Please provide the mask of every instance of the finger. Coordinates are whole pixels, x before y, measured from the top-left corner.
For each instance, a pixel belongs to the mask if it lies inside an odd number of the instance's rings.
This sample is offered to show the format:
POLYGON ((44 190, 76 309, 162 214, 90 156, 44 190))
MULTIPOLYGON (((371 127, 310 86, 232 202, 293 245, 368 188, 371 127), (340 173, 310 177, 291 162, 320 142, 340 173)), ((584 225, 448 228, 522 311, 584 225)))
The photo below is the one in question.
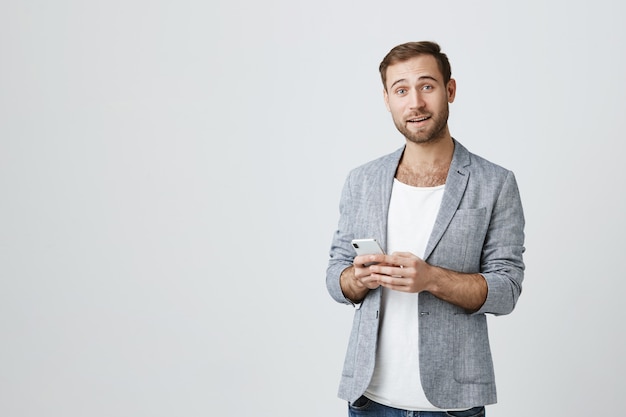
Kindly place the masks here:
POLYGON ((356 267, 365 268, 375 264, 381 263, 384 259, 384 255, 361 255, 354 258, 353 263, 356 267))
POLYGON ((370 273, 374 274, 378 274, 386 276, 401 278, 403 277, 404 267, 401 265, 374 265, 369 268, 370 273))
POLYGON ((395 252, 392 254, 396 261, 405 265, 406 266, 408 266, 408 263, 411 262, 418 260, 421 260, 421 258, 409 252, 395 252))
POLYGON ((362 285, 368 288, 372 289, 377 287, 381 284, 377 277, 369 276, 366 277, 360 280, 361 284, 362 285))
POLYGON ((402 278, 396 278, 389 276, 380 276, 379 281, 380 285, 385 287, 389 289, 400 291, 406 291, 408 287, 407 288, 406 280, 402 278))

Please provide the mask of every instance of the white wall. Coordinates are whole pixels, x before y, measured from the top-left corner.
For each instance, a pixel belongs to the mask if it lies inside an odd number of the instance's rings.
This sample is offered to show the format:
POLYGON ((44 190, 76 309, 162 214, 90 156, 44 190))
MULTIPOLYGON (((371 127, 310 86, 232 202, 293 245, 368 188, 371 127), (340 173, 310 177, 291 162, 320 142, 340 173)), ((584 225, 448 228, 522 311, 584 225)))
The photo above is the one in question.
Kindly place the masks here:
POLYGON ((459 90, 449 120, 453 135, 473 151, 516 172, 527 215, 527 282, 517 310, 510 316, 489 319, 501 402, 487 410, 490 416, 547 415, 601 415, 620 410, 623 372, 624 219, 623 160, 626 98, 624 6, 616 0, 587 2, 413 1, 369 2, 322 0, 316 2, 270 1, 28 1, 4 0, 0 5, 0 410, 2 416, 260 416, 346 416, 345 404, 335 397, 352 311, 331 301, 323 284, 327 253, 337 219, 339 191, 348 169, 400 146, 403 142, 384 107, 377 65, 391 47, 408 40, 437 40, 449 55, 459 90))

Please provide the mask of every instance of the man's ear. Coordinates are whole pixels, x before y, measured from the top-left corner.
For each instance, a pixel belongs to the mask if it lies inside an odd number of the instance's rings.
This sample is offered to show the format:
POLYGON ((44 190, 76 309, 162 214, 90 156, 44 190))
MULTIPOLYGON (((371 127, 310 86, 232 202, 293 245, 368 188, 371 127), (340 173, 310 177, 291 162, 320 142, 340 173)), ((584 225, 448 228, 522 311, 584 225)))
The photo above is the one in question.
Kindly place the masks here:
POLYGON ((447 88, 448 99, 448 103, 453 103, 456 93, 456 80, 451 78, 448 83, 447 88))
POLYGON ((388 111, 390 111, 389 100, 389 98, 387 90, 384 88, 383 90, 385 105, 388 111))

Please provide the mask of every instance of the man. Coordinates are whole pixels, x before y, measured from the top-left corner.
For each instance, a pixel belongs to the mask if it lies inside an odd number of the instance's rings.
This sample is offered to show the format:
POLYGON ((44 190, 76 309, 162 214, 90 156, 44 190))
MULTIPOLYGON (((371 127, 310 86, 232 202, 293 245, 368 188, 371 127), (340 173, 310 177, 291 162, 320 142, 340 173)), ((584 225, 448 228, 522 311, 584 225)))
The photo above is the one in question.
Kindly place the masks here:
POLYGON ((523 279, 524 217, 518 190, 513 173, 471 153, 451 136, 447 123, 449 103, 454 102, 456 87, 447 57, 434 42, 411 42, 394 47, 380 64, 385 103, 397 128, 407 141, 399 150, 354 169, 348 176, 341 195, 339 224, 332 243, 326 281, 330 295, 338 302, 355 305, 355 314, 338 395, 349 402, 349 416, 484 416, 486 404, 496 403, 496 390, 485 313, 508 314, 513 310, 520 294, 523 279), (387 254, 356 256, 350 241, 360 238, 376 238, 387 254))

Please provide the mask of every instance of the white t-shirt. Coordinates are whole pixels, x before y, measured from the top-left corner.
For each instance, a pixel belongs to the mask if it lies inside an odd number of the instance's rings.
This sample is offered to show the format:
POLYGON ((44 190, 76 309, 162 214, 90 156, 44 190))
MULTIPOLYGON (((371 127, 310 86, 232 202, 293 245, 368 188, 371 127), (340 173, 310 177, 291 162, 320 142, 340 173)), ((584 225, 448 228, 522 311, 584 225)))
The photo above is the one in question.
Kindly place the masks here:
MULTIPOLYGON (((383 288, 379 335, 374 374, 365 396, 384 405, 409 410, 439 410, 427 400, 421 384, 419 366, 418 299, 418 294, 395 291, 383 288)), ((387 246, 387 253, 400 252, 410 252, 422 258, 429 239, 440 207, 445 185, 434 187, 412 187, 394 179, 388 217, 387 246)))

